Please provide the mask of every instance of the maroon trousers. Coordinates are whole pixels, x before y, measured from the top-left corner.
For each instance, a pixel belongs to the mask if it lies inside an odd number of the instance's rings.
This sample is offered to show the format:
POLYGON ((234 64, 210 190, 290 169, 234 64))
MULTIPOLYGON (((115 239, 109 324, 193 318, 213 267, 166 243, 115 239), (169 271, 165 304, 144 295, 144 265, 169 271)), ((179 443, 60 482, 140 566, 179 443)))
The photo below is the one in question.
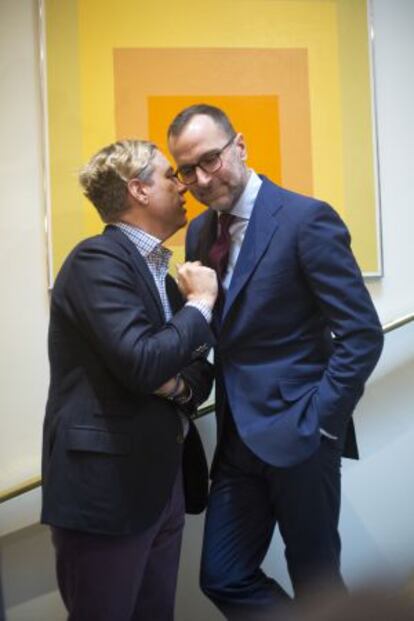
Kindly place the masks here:
POLYGON ((56 567, 59 590, 69 614, 67 621, 173 621, 174 615, 175 595, 185 509, 182 481, 182 473, 180 469, 168 503, 156 523, 143 532, 136 535, 120 536, 99 535, 52 527, 52 539, 56 553, 56 567))

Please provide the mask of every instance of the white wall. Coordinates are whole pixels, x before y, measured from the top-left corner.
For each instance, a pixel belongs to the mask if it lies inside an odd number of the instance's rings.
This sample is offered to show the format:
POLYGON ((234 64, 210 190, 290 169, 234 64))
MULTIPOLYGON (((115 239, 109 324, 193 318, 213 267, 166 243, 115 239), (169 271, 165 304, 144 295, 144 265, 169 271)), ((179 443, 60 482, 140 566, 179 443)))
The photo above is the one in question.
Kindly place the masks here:
MULTIPOLYGON (((0 0, 0 133, 2 140, 0 163, 2 202, 0 217, 0 265, 3 296, 0 312, 2 330, 0 404, 1 419, 0 454, 0 488, 39 472, 38 448, 48 379, 46 340, 48 307, 42 178, 42 148, 37 39, 36 0, 0 0)), ((412 405, 414 326, 388 336, 383 359, 356 414, 362 457, 359 463, 345 463, 343 472, 344 494, 341 528, 344 544, 344 573, 352 585, 381 566, 397 578, 406 576, 413 568, 414 548, 413 471, 411 454, 414 439, 412 405)), ((414 53, 414 2, 410 0, 373 0, 379 153, 385 277, 369 285, 383 323, 414 310, 414 288, 412 284, 414 213, 413 163, 414 159, 414 85, 411 78, 414 53)), ((0 507, 0 526, 4 589, 10 621, 57 621, 65 617, 55 590, 51 551, 47 530, 35 524, 39 509, 39 492, 0 507)), ((178 595, 178 621, 213 621, 220 617, 197 590, 197 571, 202 519, 197 517, 188 519, 178 595)), ((266 568, 285 580, 277 536, 266 562, 266 568)), ((204 438, 211 451, 213 440, 213 423, 211 419, 200 422, 204 438)))
POLYGON ((414 113, 414 82, 412 78, 414 51, 414 2, 410 0, 372 0, 374 37, 378 143, 379 147, 380 191, 382 207, 382 226, 385 276, 381 281, 371 284, 370 289, 383 322, 393 319, 414 311, 414 289, 413 285, 414 249, 413 237, 414 223, 414 113))
POLYGON ((48 379, 46 340, 48 304, 46 260, 45 211, 42 187, 42 153, 37 31, 36 2, 28 0, 0 0, 0 134, 1 138, 0 163, 1 206, 0 213, 0 277, 2 292, 2 301, 0 305, 1 346, 0 361, 0 403, 1 421, 0 444, 0 490, 39 473, 39 452, 41 429, 48 379))

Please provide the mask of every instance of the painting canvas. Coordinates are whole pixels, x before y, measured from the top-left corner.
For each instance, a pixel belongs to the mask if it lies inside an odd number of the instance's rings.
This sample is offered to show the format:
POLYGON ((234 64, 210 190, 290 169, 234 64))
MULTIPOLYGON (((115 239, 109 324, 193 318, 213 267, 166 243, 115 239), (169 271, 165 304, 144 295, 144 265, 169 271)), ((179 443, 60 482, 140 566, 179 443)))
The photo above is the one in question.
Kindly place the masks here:
MULTIPOLYGON (((226 111, 247 140, 249 166, 287 188, 325 200, 335 207, 351 229, 353 249, 366 276, 381 276, 380 226, 369 26, 369 7, 365 0, 213 0, 208 3, 179 0, 171 4, 156 0, 150 3, 127 0, 40 0, 43 30, 47 148, 48 210, 51 283, 65 256, 78 241, 103 229, 92 206, 83 198, 77 180, 78 170, 94 152, 110 142, 125 138, 151 139, 167 153, 166 131, 174 115, 185 106, 201 102, 217 105, 226 111)), ((177 261, 183 258, 184 229, 168 241, 177 261)), ((188 211, 191 218, 205 208, 188 197, 188 211)))

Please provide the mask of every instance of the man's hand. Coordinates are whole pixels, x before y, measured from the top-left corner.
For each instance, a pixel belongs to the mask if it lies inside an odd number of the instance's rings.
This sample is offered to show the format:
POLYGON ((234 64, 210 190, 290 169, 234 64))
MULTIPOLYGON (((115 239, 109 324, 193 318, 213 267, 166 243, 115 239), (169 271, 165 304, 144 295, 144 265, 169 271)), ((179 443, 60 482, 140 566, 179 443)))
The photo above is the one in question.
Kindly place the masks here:
POLYGON ((174 377, 167 381, 158 388, 154 393, 155 394, 161 397, 168 398, 172 394, 173 394, 182 387, 177 384, 184 381, 180 378, 174 377))
POLYGON ((214 306, 218 293, 218 285, 216 273, 213 269, 204 266, 198 261, 193 262, 187 262, 181 265, 177 266, 177 283, 182 294, 188 301, 200 301, 206 304, 212 309, 214 306))
POLYGON ((187 403, 191 400, 192 396, 192 389, 187 385, 179 373, 176 377, 169 380, 159 387, 154 393, 156 395, 168 399, 176 401, 176 403, 181 404, 187 403))

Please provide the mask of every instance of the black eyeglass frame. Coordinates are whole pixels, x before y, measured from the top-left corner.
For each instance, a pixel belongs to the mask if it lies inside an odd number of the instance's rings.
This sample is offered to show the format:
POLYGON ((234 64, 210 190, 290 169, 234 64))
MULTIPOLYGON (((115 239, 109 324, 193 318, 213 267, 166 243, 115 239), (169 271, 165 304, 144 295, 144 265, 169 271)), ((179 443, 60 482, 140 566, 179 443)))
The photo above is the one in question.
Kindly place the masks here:
POLYGON ((226 144, 220 149, 209 152, 202 155, 196 163, 187 167, 185 164, 182 168, 176 168, 175 175, 182 184, 187 186, 195 184, 197 180, 196 168, 200 168, 204 172, 210 174, 214 174, 220 170, 223 164, 222 157, 223 152, 231 145, 237 136, 235 133, 226 144), (212 170, 203 166, 203 159, 212 156, 217 157, 217 166, 212 170), (194 179, 189 181, 185 181, 182 177, 182 170, 187 168, 189 169, 188 175, 194 175, 194 179))

